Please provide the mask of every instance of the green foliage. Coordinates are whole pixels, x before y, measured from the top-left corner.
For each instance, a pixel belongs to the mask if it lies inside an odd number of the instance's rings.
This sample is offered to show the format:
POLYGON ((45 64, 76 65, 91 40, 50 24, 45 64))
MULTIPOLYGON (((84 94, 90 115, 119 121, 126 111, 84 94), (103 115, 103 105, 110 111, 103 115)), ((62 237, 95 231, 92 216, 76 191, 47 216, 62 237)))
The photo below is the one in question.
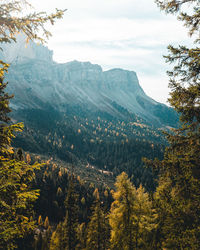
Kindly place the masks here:
POLYGON ((9 94, 5 92, 5 89, 8 83, 4 83, 4 76, 8 69, 9 65, 1 61, 0 60, 0 65, 2 65, 0 68, 0 155, 12 153, 12 149, 10 147, 11 141, 14 136, 13 132, 20 131, 22 130, 23 126, 21 123, 16 124, 12 125, 8 124, 10 120, 8 113, 12 112, 9 106, 9 100, 14 97, 12 96, 14 95, 7 95, 9 94))
POLYGON ((99 195, 98 193, 92 215, 88 224, 87 229, 87 236, 86 249, 90 250, 99 250, 108 249, 109 243, 109 226, 108 221, 101 207, 100 201, 99 199, 99 195))
MULTIPOLYGON (((29 218, 33 213, 32 205, 39 195, 39 191, 31 189, 31 184, 35 177, 35 170, 39 169, 39 164, 37 163, 30 165, 23 161, 22 157, 14 158, 14 152, 11 146, 12 139, 15 137, 15 132, 22 131, 23 127, 22 123, 12 124, 8 115, 12 111, 9 107, 9 100, 14 96, 6 94, 5 89, 8 83, 4 83, 4 73, 7 72, 9 65, 1 61, 0 62, 1 66, 0 71, 0 248, 5 249, 12 249, 17 247, 17 241, 21 238, 25 237, 35 228, 34 221, 29 218)), ((62 17, 63 11, 56 10, 56 13, 48 16, 44 13, 34 13, 23 16, 21 14, 25 8, 29 5, 27 1, 3 1, 0 5, 0 43, 7 42, 16 41, 16 35, 20 32, 24 33, 27 37, 27 41, 30 39, 35 39, 44 42, 43 38, 37 35, 38 30, 43 31, 43 35, 47 38, 51 34, 44 28, 44 24, 49 21, 53 24, 55 19, 62 17)))
POLYGON ((145 192, 144 188, 140 185, 140 186, 136 191, 136 200, 134 205, 134 209, 133 214, 135 227, 136 231, 135 240, 135 248, 138 249, 154 249, 154 242, 153 238, 155 234, 155 232, 157 228, 158 216, 157 212, 153 207, 152 201, 150 201, 149 194, 145 192))
POLYGON ((137 190, 133 185, 128 178, 127 174, 123 173, 117 177, 116 186, 116 192, 113 193, 114 201, 112 204, 109 217, 109 221, 111 228, 111 249, 125 249, 129 250, 134 249, 151 249, 152 245, 152 241, 151 237, 153 234, 152 232, 157 226, 156 222, 157 218, 156 212, 152 208, 152 204, 149 199, 148 195, 141 186, 137 190))
MULTIPOLYGON (((79 111, 68 108, 65 116, 49 107, 44 110, 29 110, 21 112, 16 115, 27 121, 24 132, 15 139, 15 146, 24 148, 25 150, 36 153, 47 154, 57 157, 66 162, 73 162, 77 167, 82 163, 86 166, 86 161, 91 165, 106 172, 101 174, 106 178, 110 179, 114 182, 111 171, 115 177, 124 171, 130 176, 134 175, 133 182, 138 187, 141 183, 147 190, 151 190, 155 189, 154 177, 149 169, 143 167, 142 157, 154 158, 155 156, 162 160, 164 148, 162 138, 159 131, 152 128, 141 123, 135 124, 132 121, 128 122, 121 120, 108 119, 106 116, 96 117, 96 114, 92 114, 88 111, 88 115, 82 115, 79 117, 74 118, 74 115, 79 111), (81 133, 76 132, 81 126, 81 133), (40 140, 40 144, 36 143, 40 140)), ((88 173, 85 168, 81 167, 82 174, 81 177, 88 173)), ((96 176, 91 180, 96 181, 96 176)), ((75 172, 78 176, 81 173, 76 173, 76 167, 75 172)), ((85 112, 83 108, 80 112, 85 112)))
POLYGON ((26 0, 20 1, 15 0, 13 1, 5 0, 0 5, 0 32, 1 36, 0 39, 0 43, 11 43, 11 41, 16 41, 16 34, 20 32, 24 33, 27 37, 27 41, 32 40, 37 40, 44 43, 46 38, 47 40, 51 34, 45 27, 44 25, 48 22, 53 25, 56 19, 62 18, 64 11, 62 10, 56 10, 56 12, 48 16, 45 12, 30 12, 24 16, 21 15, 24 10, 32 9, 32 6, 26 0), (42 33, 42 37, 38 35, 39 32, 42 33))
POLYGON ((165 154, 164 160, 162 162, 154 161, 153 167, 160 170, 159 184, 155 194, 155 202, 159 215, 161 228, 160 229, 160 239, 166 247, 170 247, 174 249, 186 248, 197 249, 199 248, 193 248, 194 245, 199 246, 199 229, 200 221, 199 212, 200 200, 199 181, 200 177, 199 166, 200 163, 199 158, 200 147, 199 142, 200 137, 198 133, 190 133, 190 135, 177 134, 169 137, 170 145, 165 154))
POLYGON ((37 164, 30 166, 23 162, 9 159, 1 156, 0 159, 0 204, 1 208, 0 215, 0 221, 1 225, 0 234, 1 239, 11 239, 19 234, 20 238, 26 231, 26 227, 30 228, 33 226, 28 217, 32 208, 31 204, 35 201, 39 194, 39 190, 30 190, 29 186, 34 177, 34 170, 39 168, 37 164), (30 221, 30 227, 28 224, 30 221))
MULTIPOLYGON (((141 186, 137 190, 133 185, 128 178, 128 176, 124 173, 117 177, 116 186, 116 191, 113 193, 114 201, 110 210, 111 201, 109 189, 104 189, 99 186, 99 191, 95 186, 88 183, 84 183, 71 176, 67 177, 66 173, 62 175, 63 180, 69 180, 68 187, 65 191, 66 199, 65 198, 66 214, 63 222, 59 222, 56 229, 51 236, 49 248, 54 249, 127 249, 155 249, 156 244, 158 217, 156 212, 152 205, 148 195, 141 186), (111 241, 109 240, 111 231, 111 241), (79 194, 80 198, 78 198, 77 193, 79 194), (85 213, 84 217, 81 215, 85 213), (82 201, 84 196, 84 202, 82 201)), ((58 182, 53 184, 49 183, 47 177, 43 182, 51 187, 54 185, 56 186, 50 190, 50 193, 54 192, 54 198, 60 198, 56 195, 58 182)), ((63 185, 59 176, 60 168, 52 170, 57 172, 57 176, 53 174, 54 178, 59 182, 59 186, 63 185)), ((47 241, 47 236, 43 236, 42 245, 47 241)), ((46 211, 50 210, 52 206, 48 206, 44 205, 46 211)), ((58 215, 59 207, 53 212, 58 215)), ((47 172, 43 170, 46 176, 47 172)), ((46 188, 45 185, 41 191, 46 188)), ((42 204, 41 209, 44 209, 42 204)), ((50 170, 48 174, 50 175, 50 170)))
POLYGON ((53 233, 51 238, 50 249, 67 249, 71 250, 75 249, 75 247, 77 243, 77 236, 78 216, 78 197, 75 191, 74 186, 74 176, 70 176, 68 189, 67 194, 65 201, 66 214, 63 222, 59 224, 55 232, 53 233), (55 248, 58 247, 60 248, 55 248))
POLYGON ((127 174, 123 173, 117 177, 117 180, 115 184, 116 186, 116 192, 114 192, 113 197, 114 197, 114 201, 112 204, 109 217, 109 221, 111 228, 111 249, 129 249, 129 250, 133 249, 134 241, 134 231, 135 231, 133 214, 135 199, 136 190, 128 178, 127 174))
MULTIPOLYGON (((188 123, 200 122, 200 101, 199 103, 200 89, 199 81, 200 63, 199 59, 200 57, 200 50, 198 46, 193 47, 195 48, 190 48, 183 46, 176 47, 169 45, 168 49, 169 51, 169 55, 165 57, 167 62, 175 64, 172 71, 169 71, 168 74, 170 78, 171 97, 169 100, 170 104, 180 113, 182 121, 187 124, 188 123)), ((166 1, 156 1, 162 9, 169 13, 178 13, 178 18, 185 22, 186 27, 188 27, 190 31, 190 35, 197 37, 196 43, 199 44, 199 24, 200 20, 199 1, 195 0, 180 1, 174 0, 170 0, 166 1), (191 8, 188 8, 186 12, 183 12, 182 9, 187 3, 191 5, 191 8)))
POLYGON ((185 26, 188 28, 189 28, 189 34, 192 35, 197 32, 199 31, 200 19, 199 5, 199 1, 197 0, 155 0, 155 1, 160 8, 160 9, 165 11, 166 13, 177 14, 178 16, 178 20, 183 21, 185 26), (187 12, 186 12, 183 10, 182 10, 185 5, 187 5, 187 10, 191 10, 187 12))
POLYGON ((7 69, 8 65, 2 62, 3 66, 1 70, 0 93, 0 99, 1 111, 0 116, 1 120, 0 127, 0 198, 0 247, 7 248, 14 248, 16 239, 23 237, 31 230, 34 228, 34 222, 30 221, 29 217, 31 214, 32 204, 37 198, 39 194, 38 190, 30 190, 30 184, 35 176, 34 170, 39 168, 39 164, 29 165, 23 161, 14 158, 14 152, 11 146, 11 141, 14 136, 14 132, 22 130, 22 124, 15 124, 11 125, 7 123, 11 120, 10 119, 7 114, 11 111, 9 107, 9 99, 13 97, 4 92, 6 86, 3 82, 4 78, 4 73, 7 69))
MULTIPOLYGON (((180 118, 183 126, 179 129, 173 130, 171 134, 166 134, 170 145, 166 150, 163 162, 156 160, 153 162, 149 161, 148 164, 152 165, 155 170, 159 172, 159 184, 155 193, 154 202, 156 209, 159 215, 159 219, 157 231, 157 246, 162 248, 173 249, 199 249, 200 243, 200 235, 199 231, 200 225, 200 216, 199 212, 200 202, 200 192, 199 188, 200 178, 200 159, 199 157, 200 147, 200 83, 199 79, 200 65, 200 51, 198 47, 192 48, 188 48, 185 46, 180 46, 177 48, 169 46, 169 55, 166 56, 167 62, 175 64, 173 70, 169 72, 171 92, 169 101, 174 108, 180 113, 180 118)), ((200 18, 199 5, 199 1, 195 0, 179 1, 173 0, 167 1, 156 1, 160 7, 168 13, 174 13, 178 15, 178 19, 184 22, 185 26, 189 28, 189 34, 192 36, 197 36, 196 43, 199 44, 199 24, 200 18), (187 4, 191 4, 189 8, 185 8, 185 12, 182 11, 187 4)))
POLYGON ((63 232, 64 236, 63 238, 65 249, 70 250, 74 250, 77 243, 77 240, 76 229, 78 225, 78 207, 77 202, 78 204, 78 198, 76 193, 75 193, 73 181, 73 177, 71 177, 69 181, 69 186, 67 196, 65 201, 66 213, 65 219, 63 223, 63 232))

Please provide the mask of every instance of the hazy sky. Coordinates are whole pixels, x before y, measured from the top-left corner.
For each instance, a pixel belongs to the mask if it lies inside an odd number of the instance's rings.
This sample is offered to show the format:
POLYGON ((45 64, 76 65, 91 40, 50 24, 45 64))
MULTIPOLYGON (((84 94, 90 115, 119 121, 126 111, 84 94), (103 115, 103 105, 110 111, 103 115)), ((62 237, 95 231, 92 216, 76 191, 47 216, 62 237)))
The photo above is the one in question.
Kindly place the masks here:
POLYGON ((153 0, 59 0, 55 1, 43 0, 31 0, 31 2, 36 9, 52 12, 55 8, 62 9, 67 9, 64 18, 56 22, 55 26, 51 29, 53 36, 48 42, 47 46, 54 51, 54 60, 58 62, 67 62, 72 60, 87 61, 101 65, 104 70, 119 67, 125 69, 132 70, 137 73, 140 83, 146 93, 155 100, 166 103, 169 91, 168 86, 168 79, 165 72, 169 67, 161 55, 168 53, 166 48, 168 44, 184 44, 188 42, 187 32, 180 22, 173 16, 167 16, 159 10, 153 0))

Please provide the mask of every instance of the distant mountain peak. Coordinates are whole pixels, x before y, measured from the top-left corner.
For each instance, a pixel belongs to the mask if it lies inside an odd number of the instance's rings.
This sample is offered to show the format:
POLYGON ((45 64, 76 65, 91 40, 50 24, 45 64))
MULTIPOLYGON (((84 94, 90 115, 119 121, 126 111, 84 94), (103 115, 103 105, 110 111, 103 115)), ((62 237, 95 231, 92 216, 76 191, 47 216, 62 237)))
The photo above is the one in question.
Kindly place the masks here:
POLYGON ((60 64, 52 61, 53 52, 41 45, 37 45, 32 42, 25 48, 25 39, 19 36, 18 42, 4 47, 3 55, 6 55, 6 62, 12 62, 7 79, 11 84, 8 85, 8 90, 16 95, 12 102, 14 109, 37 108, 41 108, 51 104, 57 110, 64 110, 66 105, 85 106, 89 107, 89 110, 105 112, 114 116, 124 115, 122 111, 121 115, 118 110, 124 110, 140 117, 148 123, 160 126, 172 125, 174 119, 176 120, 176 115, 173 110, 164 105, 157 102, 145 94, 139 83, 136 73, 137 72, 116 68, 105 71, 99 65, 88 62, 80 62, 76 60, 60 64), (167 121, 166 114, 172 122, 167 121))
POLYGON ((3 51, 0 52, 0 55, 2 59, 9 63, 17 64, 18 63, 24 63, 30 60, 34 60, 36 59, 38 60, 52 62, 53 60, 53 52, 43 45, 39 44, 37 44, 31 41, 28 43, 26 43, 26 38, 24 35, 20 34, 17 37, 17 42, 13 42, 10 44, 5 44, 1 45, 3 51))

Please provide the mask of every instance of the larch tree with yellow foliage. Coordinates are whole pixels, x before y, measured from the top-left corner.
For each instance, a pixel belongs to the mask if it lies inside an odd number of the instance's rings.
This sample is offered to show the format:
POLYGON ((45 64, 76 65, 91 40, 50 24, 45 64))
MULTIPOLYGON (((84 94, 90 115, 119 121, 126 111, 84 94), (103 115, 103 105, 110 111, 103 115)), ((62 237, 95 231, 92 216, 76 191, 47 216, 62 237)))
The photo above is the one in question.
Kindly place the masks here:
MULTIPOLYGON (((8 114, 12 111, 9 107, 9 102, 13 95, 7 94, 5 89, 7 84, 5 81, 5 74, 8 70, 9 65, 0 60, 0 141, 0 249, 13 249, 17 247, 17 240, 26 237, 34 228, 34 221, 31 220, 33 202, 37 199, 40 191, 31 189, 31 182, 35 175, 34 170, 39 168, 38 164, 30 165, 25 162, 14 158, 14 153, 11 144, 14 133, 23 129, 23 123, 12 124, 8 114)), ((64 11, 57 10, 53 15, 48 15, 44 12, 40 13, 33 12, 24 16, 21 14, 25 8, 30 7, 27 1, 12 1, 6 0, 0 2, 0 43, 11 43, 12 41, 16 42, 16 35, 20 32, 26 35, 27 40, 36 40, 42 42, 51 35, 45 28, 44 24, 48 21, 53 24, 55 20, 62 17, 64 11), (43 35, 38 37, 38 31, 42 31, 43 35)))
POLYGON ((157 226, 156 222, 157 216, 150 200, 148 195, 141 186, 137 190, 133 185, 129 179, 127 174, 123 172, 123 173, 118 176, 115 184, 116 190, 113 194, 114 202, 112 203, 109 217, 109 221, 111 228, 111 249, 119 249, 129 250, 136 249, 151 249, 153 243, 152 239, 153 231, 157 226))
POLYGON ((135 229, 133 212, 134 208, 136 190, 128 178, 127 174, 123 172, 122 174, 118 176, 115 184, 116 188, 116 192, 113 193, 114 202, 112 204, 109 217, 109 221, 111 228, 111 249, 120 249, 129 250, 133 249, 134 243, 134 237, 135 229))
POLYGON ((95 204, 93 208, 93 212, 89 222, 87 226, 87 234, 86 249, 89 250, 104 250, 108 249, 109 243, 109 226, 108 221, 104 212, 101 206, 101 202, 99 197, 99 193, 97 189, 95 190, 96 194, 95 195, 96 199, 95 204))

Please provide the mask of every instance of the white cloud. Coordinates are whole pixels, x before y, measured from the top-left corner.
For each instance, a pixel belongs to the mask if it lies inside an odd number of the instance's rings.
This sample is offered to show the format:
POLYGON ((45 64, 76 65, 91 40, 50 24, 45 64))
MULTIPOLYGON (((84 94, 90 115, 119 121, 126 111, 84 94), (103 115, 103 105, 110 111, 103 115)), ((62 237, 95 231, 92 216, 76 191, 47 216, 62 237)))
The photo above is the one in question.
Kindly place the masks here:
POLYGON ((100 64, 104 69, 108 69, 118 67, 136 71, 138 74, 140 82, 146 93, 158 101, 166 102, 168 94, 167 79, 165 73, 167 66, 163 60, 162 55, 167 53, 166 47, 170 43, 176 44, 183 43, 188 43, 187 33, 180 22, 177 21, 175 17, 167 16, 160 12, 153 0, 84 0, 57 0, 56 2, 44 0, 31 0, 32 4, 39 10, 53 11, 56 7, 62 9, 68 9, 63 19, 58 21, 54 26, 50 28, 54 36, 49 40, 48 45, 50 49, 54 50, 54 59, 59 62, 66 62, 72 60, 89 61, 100 64))

